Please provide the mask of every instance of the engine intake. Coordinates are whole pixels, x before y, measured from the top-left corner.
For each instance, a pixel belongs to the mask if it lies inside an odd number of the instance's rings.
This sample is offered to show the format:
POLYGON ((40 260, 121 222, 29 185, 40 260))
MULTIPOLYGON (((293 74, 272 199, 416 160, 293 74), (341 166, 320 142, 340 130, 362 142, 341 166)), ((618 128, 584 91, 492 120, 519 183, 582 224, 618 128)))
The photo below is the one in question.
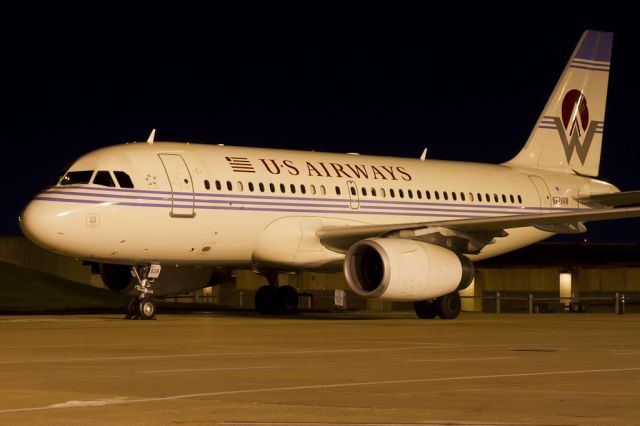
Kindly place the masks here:
POLYGON ((432 299, 449 293, 467 288, 473 280, 474 274, 473 263, 466 257, 439 246, 414 240, 391 238, 374 238, 360 241, 352 246, 347 252, 344 263, 344 271, 348 285, 355 293, 364 297, 400 301, 415 301, 432 299))

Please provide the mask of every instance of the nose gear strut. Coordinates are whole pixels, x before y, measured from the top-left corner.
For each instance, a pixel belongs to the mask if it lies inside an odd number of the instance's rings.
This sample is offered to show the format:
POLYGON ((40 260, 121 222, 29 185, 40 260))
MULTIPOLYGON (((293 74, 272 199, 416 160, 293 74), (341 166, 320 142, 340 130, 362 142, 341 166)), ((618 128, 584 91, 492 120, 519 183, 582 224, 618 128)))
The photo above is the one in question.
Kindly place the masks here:
POLYGON ((125 319, 156 319, 156 306, 152 298, 153 290, 153 284, 155 279, 159 277, 161 270, 161 265, 157 264, 148 264, 144 265, 133 265, 131 268, 131 275, 139 282, 135 286, 136 291, 138 291, 138 296, 131 299, 127 305, 125 319))

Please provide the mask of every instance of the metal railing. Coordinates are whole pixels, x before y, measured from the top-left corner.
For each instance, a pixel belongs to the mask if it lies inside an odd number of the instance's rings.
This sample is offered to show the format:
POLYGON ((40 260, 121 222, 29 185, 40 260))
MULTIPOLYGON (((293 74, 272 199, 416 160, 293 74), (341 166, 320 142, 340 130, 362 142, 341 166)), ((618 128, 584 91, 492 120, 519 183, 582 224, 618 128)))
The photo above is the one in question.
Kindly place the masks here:
MULTIPOLYGON (((521 312, 524 310, 530 314, 545 313, 549 307, 556 308, 551 312, 589 312, 593 307, 609 309, 612 304, 614 314, 624 314, 629 304, 640 305, 640 294, 636 293, 628 295, 619 291, 612 295, 578 297, 542 296, 536 296, 533 292, 526 295, 515 295, 497 290, 494 294, 473 296, 461 296, 462 299, 472 299, 486 300, 495 303, 495 309, 491 309, 491 304, 485 307, 484 312, 494 312, 498 314, 509 311, 514 311, 513 304, 509 306, 504 302, 527 302, 514 310, 521 312)), ((232 290, 215 296, 198 294, 197 292, 165 298, 166 301, 193 303, 202 303, 244 309, 253 309, 254 290, 232 290)), ((334 304, 334 296, 331 289, 322 291, 300 291, 299 306, 301 310, 328 309, 366 309, 366 301, 350 292, 345 292, 342 306, 334 304)), ((377 310, 383 310, 390 307, 388 302, 380 301, 377 310)), ((412 309, 412 304, 408 302, 407 307, 399 308, 403 310, 412 309)))
POLYGON ((578 297, 573 296, 567 297, 535 297, 533 293, 529 293, 527 297, 517 296, 503 295, 500 291, 496 291, 494 296, 461 296, 462 299, 470 299, 495 300, 495 312, 499 315, 502 311, 502 301, 526 301, 528 306, 528 314, 540 313, 540 304, 555 303, 565 305, 563 310, 573 312, 587 312, 591 302, 602 302, 613 303, 615 314, 625 314, 627 303, 632 302, 640 302, 640 297, 628 297, 623 293, 617 292, 612 296, 600 296, 578 297))

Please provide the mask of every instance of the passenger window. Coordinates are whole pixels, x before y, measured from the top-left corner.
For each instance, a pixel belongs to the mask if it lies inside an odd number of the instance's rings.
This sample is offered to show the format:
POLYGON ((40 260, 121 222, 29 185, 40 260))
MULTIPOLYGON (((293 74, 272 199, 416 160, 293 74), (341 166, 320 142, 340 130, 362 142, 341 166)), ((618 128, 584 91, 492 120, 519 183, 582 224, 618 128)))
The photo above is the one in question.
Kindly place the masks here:
POLYGON ((243 191, 244 187, 242 182, 238 181, 237 184, 238 191, 241 192, 243 191))
POLYGON ((250 192, 254 192, 254 185, 251 181, 250 183, 249 181, 248 186, 250 192))
POLYGON ((485 193, 485 200, 488 202, 492 201, 491 200, 490 195, 487 193, 485 193))
POLYGON ((305 185, 300 185, 300 189, 302 194, 306 194, 306 189, 305 185))
POLYGON ((507 200, 505 194, 502 194, 502 200, 505 204, 507 200))
POLYGON ((477 193, 477 200, 480 202, 482 202, 482 197, 481 193, 477 193))
POLYGON ((116 186, 109 172, 110 171, 98 171, 95 176, 93 180, 93 184, 98 185, 109 187, 114 187, 116 186))
POLYGON ((361 189, 362 195, 366 197, 367 196, 367 192, 366 188, 362 187, 361 189))
POLYGON ((231 191, 232 189, 232 185, 230 181, 226 181, 226 184, 227 190, 231 191))
POLYGON ((280 188, 281 193, 285 193, 285 185, 281 183, 279 186, 280 188))
POLYGON ((499 201, 498 196, 497 194, 494 194, 494 201, 497 203, 499 201))
POLYGON ((418 199, 422 199, 422 195, 420 190, 417 190, 416 193, 418 199))
POLYGON ((440 196, 438 191, 435 191, 435 199, 438 200, 440 199, 440 196))
POLYGON ((512 203, 514 203, 514 197, 511 193, 509 196, 511 204, 512 203))
POLYGON ((410 199, 413 199, 413 194, 412 190, 409 189, 407 192, 408 192, 408 195, 410 199))
POLYGON ((215 184, 217 190, 221 190, 221 183, 218 179, 217 181, 216 179, 215 184))
POLYGON ((371 188, 371 195, 374 197, 376 197, 376 192, 375 188, 371 188))
POLYGON ((336 195, 340 195, 341 193, 339 186, 336 186, 335 189, 336 195))
POLYGON ((469 201, 472 202, 474 201, 474 196, 472 192, 469 192, 469 201))
POLYGON ((60 182, 61 185, 84 184, 88 184, 90 181, 94 171, 74 171, 66 173, 60 182))
POLYGON ((320 185, 320 195, 326 195, 326 190, 324 186, 325 185, 320 185))
POLYGON ((394 189, 389 189, 389 191, 390 197, 395 198, 395 193, 394 189))
POLYGON ((398 191, 400 198, 404 198, 404 193, 402 189, 399 189, 398 191))
POLYGON ((518 203, 522 204, 522 199, 520 195, 517 196, 518 202, 518 203))
POLYGON ((386 198, 386 192, 384 188, 380 188, 380 195, 382 198, 386 198))
POLYGON ((461 191, 460 196, 461 201, 465 201, 465 195, 463 191, 462 193, 461 191))
POLYGON ((122 171, 115 171, 114 174, 118 183, 121 188, 134 188, 134 185, 130 177, 126 172, 122 171))
POLYGON ((457 201, 457 196, 455 192, 452 192, 452 197, 453 201, 457 201))
POLYGON ((426 190, 425 192, 426 198, 430 200, 431 198, 431 194, 429 190, 426 190))
POLYGON ((312 195, 315 195, 316 194, 316 190, 315 185, 311 184, 313 185, 310 185, 310 191, 312 195))
POLYGON ((209 181, 205 179, 204 182, 204 186, 206 190, 210 190, 210 183, 209 181))
POLYGON ((444 200, 448 200, 448 194, 446 190, 445 192, 444 190, 443 195, 444 200))
POLYGON ((294 184, 290 184, 290 189, 292 194, 295 194, 296 193, 296 189, 294 184))
POLYGON ((275 191, 275 185, 273 183, 269 183, 269 187, 271 192, 274 193, 275 191))

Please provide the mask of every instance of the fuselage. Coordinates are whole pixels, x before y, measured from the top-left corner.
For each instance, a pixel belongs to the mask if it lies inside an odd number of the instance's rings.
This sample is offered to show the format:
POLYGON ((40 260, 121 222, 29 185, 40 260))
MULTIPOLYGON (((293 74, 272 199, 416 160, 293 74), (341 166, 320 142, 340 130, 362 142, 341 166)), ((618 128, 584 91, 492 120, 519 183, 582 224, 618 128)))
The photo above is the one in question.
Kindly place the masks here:
MULTIPOLYGON (((612 184, 580 176, 486 164, 256 148, 158 142, 153 144, 135 143, 99 149, 78 159, 59 183, 44 190, 34 198, 21 214, 21 226, 25 234, 40 245, 65 255, 102 262, 128 264, 154 262, 180 264, 221 265, 238 268, 261 267, 286 270, 341 269, 344 255, 324 248, 315 234, 319 229, 328 226, 426 222, 437 220, 569 211, 586 208, 574 200, 575 196, 618 191, 612 184)), ((548 238, 551 233, 528 227, 509 230, 509 235, 484 248, 472 261, 493 256, 548 238)))

